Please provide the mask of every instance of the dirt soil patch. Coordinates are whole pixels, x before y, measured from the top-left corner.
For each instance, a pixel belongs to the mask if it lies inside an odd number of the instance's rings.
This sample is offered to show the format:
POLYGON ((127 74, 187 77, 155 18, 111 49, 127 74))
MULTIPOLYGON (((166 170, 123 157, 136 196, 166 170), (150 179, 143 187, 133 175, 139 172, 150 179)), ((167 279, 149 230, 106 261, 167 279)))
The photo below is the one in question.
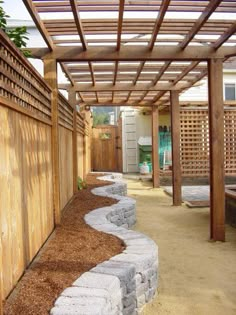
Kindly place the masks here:
POLYGON ((87 178, 88 188, 78 192, 72 202, 66 208, 63 214, 61 225, 57 227, 43 248, 5 303, 4 308, 4 315, 47 315, 53 306, 55 300, 64 289, 69 286, 83 273, 89 270, 98 264, 120 253, 124 250, 124 244, 121 240, 114 236, 99 232, 89 227, 84 221, 83 217, 90 211, 100 207, 107 206, 117 203, 117 200, 109 198, 96 196, 91 193, 91 189, 98 186, 103 186, 111 182, 98 181, 94 175, 89 175, 87 178))

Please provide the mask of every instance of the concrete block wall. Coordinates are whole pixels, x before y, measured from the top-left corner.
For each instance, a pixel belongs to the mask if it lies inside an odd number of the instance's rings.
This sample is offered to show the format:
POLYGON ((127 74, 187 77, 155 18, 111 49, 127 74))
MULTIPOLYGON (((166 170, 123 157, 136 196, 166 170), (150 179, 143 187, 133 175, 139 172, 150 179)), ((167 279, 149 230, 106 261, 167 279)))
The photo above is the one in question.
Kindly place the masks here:
POLYGON ((143 306, 152 299, 157 289, 158 251, 155 242, 143 234, 127 229, 135 223, 135 200, 125 196, 127 192, 127 188, 126 183, 122 182, 120 174, 105 175, 101 179, 113 181, 113 185, 95 188, 92 192, 97 195, 101 196, 105 196, 117 199, 118 203, 109 207, 100 208, 93 211, 85 216, 86 223, 96 229, 116 236, 123 240, 126 245, 126 249, 120 254, 113 257, 108 261, 103 262, 81 276, 69 288, 65 289, 56 301, 54 306, 51 310, 51 315, 137 315, 142 313, 143 306))

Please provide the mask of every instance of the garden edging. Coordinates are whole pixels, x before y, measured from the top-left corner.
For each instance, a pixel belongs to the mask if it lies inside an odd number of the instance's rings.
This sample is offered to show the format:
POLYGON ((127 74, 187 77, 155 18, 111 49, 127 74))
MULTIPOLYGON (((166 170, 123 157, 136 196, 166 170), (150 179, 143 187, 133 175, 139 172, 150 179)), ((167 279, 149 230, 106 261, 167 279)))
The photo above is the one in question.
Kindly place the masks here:
POLYGON ((108 207, 99 208, 91 212, 85 216, 85 222, 95 229, 101 231, 114 235, 123 240, 126 245, 126 249, 120 254, 113 257, 109 260, 99 264, 88 272, 85 273, 74 282, 71 287, 64 290, 56 301, 50 313, 52 315, 134 315, 141 314, 143 306, 152 299, 156 291, 157 287, 158 251, 155 242, 143 234, 127 229, 133 225, 136 219, 135 212, 135 200, 125 196, 127 192, 127 186, 122 180, 122 174, 108 174, 98 179, 113 181, 112 185, 105 186, 96 188, 91 191, 96 195, 110 197, 118 200, 118 203, 108 207))

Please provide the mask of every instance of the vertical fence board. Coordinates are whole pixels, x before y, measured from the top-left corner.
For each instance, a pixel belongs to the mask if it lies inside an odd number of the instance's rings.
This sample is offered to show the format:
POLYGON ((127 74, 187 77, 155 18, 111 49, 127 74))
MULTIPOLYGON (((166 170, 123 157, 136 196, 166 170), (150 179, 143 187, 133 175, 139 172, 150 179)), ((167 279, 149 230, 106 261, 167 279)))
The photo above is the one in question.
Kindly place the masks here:
POLYGON ((28 265, 53 229, 52 181, 51 148, 51 127, 4 107, 0 106, 0 126, 1 167, 0 171, 1 187, 0 197, 1 201, 0 205, 1 219, 2 242, 3 288, 3 298, 7 296, 19 279, 27 265, 28 265))
POLYGON ((1 218, 0 222, 1 240, 1 264, 0 269, 2 280, 1 300, 5 298, 14 287, 26 268, 52 231, 54 226, 53 217, 52 167, 51 142, 51 89, 37 72, 5 35, 0 29, 1 52, 0 57, 1 76, 0 95, 0 180, 1 184, 0 197, 0 212, 1 218))
POLYGON ((72 136, 72 131, 69 130, 61 126, 59 128, 59 159, 60 181, 60 209, 62 210, 71 198, 73 195, 73 157, 72 136))

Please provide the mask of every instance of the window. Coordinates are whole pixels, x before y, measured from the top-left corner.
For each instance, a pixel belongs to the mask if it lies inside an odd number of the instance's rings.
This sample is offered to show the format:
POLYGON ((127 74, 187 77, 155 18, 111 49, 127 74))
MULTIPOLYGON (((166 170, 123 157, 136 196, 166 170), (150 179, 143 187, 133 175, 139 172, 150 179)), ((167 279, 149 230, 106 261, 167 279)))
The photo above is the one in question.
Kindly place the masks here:
POLYGON ((235 84, 233 83, 228 83, 226 84, 225 85, 225 100, 236 100, 235 95, 236 95, 235 90, 235 84))

